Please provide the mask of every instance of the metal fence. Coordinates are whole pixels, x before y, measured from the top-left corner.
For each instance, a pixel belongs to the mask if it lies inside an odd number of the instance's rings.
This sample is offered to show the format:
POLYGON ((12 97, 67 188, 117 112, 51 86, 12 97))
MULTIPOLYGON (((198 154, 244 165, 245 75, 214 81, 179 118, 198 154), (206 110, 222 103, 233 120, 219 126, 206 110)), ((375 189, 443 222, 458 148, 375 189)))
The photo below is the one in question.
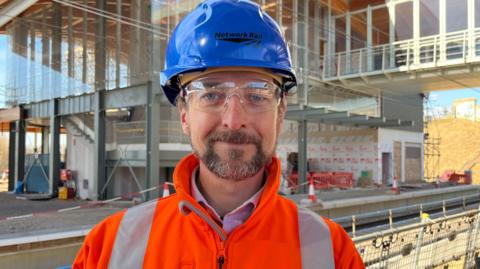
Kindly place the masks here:
POLYGON ((479 237, 480 212, 480 208, 448 216, 446 216, 433 220, 429 218, 428 214, 423 214, 422 222, 398 228, 393 228, 382 232, 356 237, 354 241, 359 252, 367 268, 395 269, 400 268, 475 268, 475 263, 480 250, 480 235, 479 237))
POLYGON ((336 53, 330 57, 325 57, 325 65, 324 78, 329 79, 341 77, 355 76, 372 73, 402 71, 428 68, 473 62, 478 62, 480 59, 480 28, 472 32, 466 30, 449 33, 442 35, 437 35, 401 41, 397 42, 336 53))

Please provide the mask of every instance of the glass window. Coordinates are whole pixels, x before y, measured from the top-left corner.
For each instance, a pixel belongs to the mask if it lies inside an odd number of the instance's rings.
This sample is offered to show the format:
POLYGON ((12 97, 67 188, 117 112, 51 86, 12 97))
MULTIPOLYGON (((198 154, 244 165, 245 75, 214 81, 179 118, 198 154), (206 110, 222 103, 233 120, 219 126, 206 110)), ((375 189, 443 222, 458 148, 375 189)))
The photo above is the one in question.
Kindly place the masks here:
POLYGON ((388 10, 388 8, 384 7, 382 8, 376 9, 372 11, 372 41, 373 45, 378 45, 390 43, 389 42, 390 33, 389 35, 390 16, 388 10))
POLYGON ((425 37, 423 36, 428 36, 435 35, 439 34, 439 0, 420 0, 420 36, 425 37))
POLYGON ((395 5, 395 41, 399 41, 411 39, 413 38, 413 2, 406 2, 395 5))
POLYGON ((475 27, 480 27, 480 0, 475 0, 475 27))
POLYGON ((362 13, 357 13, 352 15, 351 18, 351 49, 353 50, 357 49, 364 48, 366 47, 367 31, 367 23, 366 12, 360 12, 362 13))
POLYGON ((467 5, 467 0, 446 0, 446 8, 447 12, 446 17, 446 30, 448 33, 467 29, 468 14, 467 9, 468 3, 467 5))
POLYGON ((338 18, 337 18, 335 22, 335 35, 336 37, 335 42, 336 52, 342 52, 346 50, 346 29, 345 16, 342 17, 338 18))

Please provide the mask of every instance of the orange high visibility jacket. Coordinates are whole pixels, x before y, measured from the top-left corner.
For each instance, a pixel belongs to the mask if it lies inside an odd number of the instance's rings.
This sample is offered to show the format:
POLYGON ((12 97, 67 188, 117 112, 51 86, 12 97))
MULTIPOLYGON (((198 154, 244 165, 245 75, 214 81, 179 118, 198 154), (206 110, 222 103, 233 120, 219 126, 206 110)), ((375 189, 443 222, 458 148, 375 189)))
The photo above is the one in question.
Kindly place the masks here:
POLYGON ((274 268, 278 269, 315 268, 327 269, 342 268, 348 269, 365 268, 356 248, 346 232, 339 225, 308 210, 298 206, 293 202, 277 194, 280 174, 280 160, 274 157, 267 169, 268 175, 265 187, 257 207, 247 220, 228 234, 211 219, 206 210, 195 201, 190 194, 190 178, 199 161, 193 155, 189 155, 178 164, 174 173, 175 194, 162 199, 147 202, 109 217, 99 224, 89 233, 74 262, 73 268, 129 268, 153 268, 211 269, 215 268, 230 269, 274 268))

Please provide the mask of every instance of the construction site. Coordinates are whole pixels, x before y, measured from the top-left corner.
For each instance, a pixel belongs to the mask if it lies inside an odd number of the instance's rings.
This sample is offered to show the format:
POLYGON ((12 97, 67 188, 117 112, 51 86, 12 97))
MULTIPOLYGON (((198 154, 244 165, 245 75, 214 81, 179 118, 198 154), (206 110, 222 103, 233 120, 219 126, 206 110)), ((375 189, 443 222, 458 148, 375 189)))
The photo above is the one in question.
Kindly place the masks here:
MULTIPOLYGON (((276 154, 281 161, 281 194, 297 203, 337 222, 349 233, 367 268, 480 268, 480 126, 476 101, 464 99, 454 102, 450 116, 440 117, 434 113, 429 95, 436 91, 480 88, 480 0, 255 0, 279 25, 288 44, 298 82, 294 96, 289 96, 283 129, 278 138, 276 154)), ((95 224, 115 212, 175 193, 172 177, 177 162, 192 151, 189 138, 183 133, 177 108, 170 105, 160 86, 159 75, 165 62, 165 48, 175 26, 202 1, 196 0, 27 0, 0 0, 0 126, 0 268, 69 268, 85 237, 95 224)))

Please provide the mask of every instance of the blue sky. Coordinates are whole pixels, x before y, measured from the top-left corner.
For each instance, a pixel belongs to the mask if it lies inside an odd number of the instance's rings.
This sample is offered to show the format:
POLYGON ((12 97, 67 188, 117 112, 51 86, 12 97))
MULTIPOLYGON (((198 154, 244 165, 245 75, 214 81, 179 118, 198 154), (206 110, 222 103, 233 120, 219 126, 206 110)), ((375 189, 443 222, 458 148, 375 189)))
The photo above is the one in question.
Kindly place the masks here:
POLYGON ((441 91, 431 92, 430 95, 430 105, 435 106, 450 107, 453 101, 457 99, 464 98, 472 97, 477 98, 477 101, 480 101, 480 88, 476 89, 460 89, 445 91, 441 91))

